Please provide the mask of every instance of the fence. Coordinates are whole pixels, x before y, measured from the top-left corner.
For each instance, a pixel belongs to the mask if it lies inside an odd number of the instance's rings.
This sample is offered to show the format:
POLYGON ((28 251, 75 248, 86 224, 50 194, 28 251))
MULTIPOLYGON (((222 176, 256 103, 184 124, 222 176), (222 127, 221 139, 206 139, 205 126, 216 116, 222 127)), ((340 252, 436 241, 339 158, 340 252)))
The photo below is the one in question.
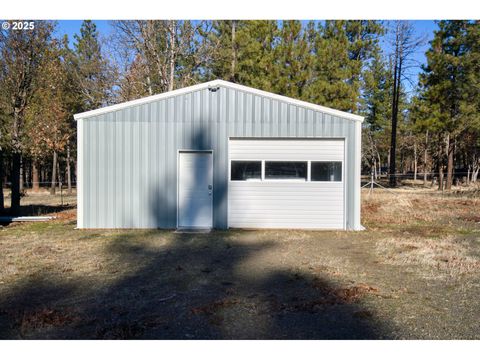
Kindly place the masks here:
MULTIPOLYGON (((437 179, 441 176, 439 172, 430 172, 424 173, 419 171, 416 175, 416 180, 423 180, 426 174, 428 179, 437 179)), ((469 182, 473 174, 472 172, 458 171, 453 172, 453 179, 464 179, 469 182)), ((381 179, 390 178, 392 175, 385 173, 378 174, 372 173, 365 173, 361 175, 362 179, 370 178, 372 174, 376 179, 381 179)), ((400 173, 392 174, 395 178, 400 180, 405 179, 415 179, 415 172, 409 172, 407 173, 400 173)), ((444 171, 442 174, 443 178, 446 178, 447 175, 444 171)))
MULTIPOLYGON (((68 189, 68 185, 61 182, 57 182, 54 187, 55 191, 55 195, 60 195, 60 205, 64 207, 64 198, 67 194, 68 189)), ((33 183, 28 183, 21 186, 21 197, 26 196, 26 191, 32 191, 33 187, 33 183)), ((46 190, 51 191, 52 187, 52 182, 36 182, 41 190, 46 190)), ((9 196, 9 191, 11 187, 11 182, 5 182, 3 191, 7 190, 6 197, 7 199, 9 196)), ((71 182, 71 190, 76 192, 76 182, 71 182)))
MULTIPOLYGON (((376 174, 373 172, 368 175, 361 175, 362 188, 366 188, 369 187, 369 194, 374 190, 375 186, 386 190, 391 191, 388 187, 381 184, 380 181, 385 181, 385 185, 387 185, 391 176, 392 176, 397 180, 411 180, 421 182, 425 185, 425 179, 430 183, 430 187, 436 186, 441 174, 443 176, 442 187, 442 193, 445 189, 446 181, 446 174, 444 173, 433 172, 425 173, 417 173, 415 178, 415 173, 411 172, 405 174, 399 173, 391 175, 389 174, 376 174)), ((453 185, 457 186, 461 185, 468 186, 472 185, 477 186, 478 183, 475 175, 474 180, 470 180, 471 172, 461 172, 463 171, 453 173, 453 185)), ((416 186, 415 182, 409 185, 416 186)))

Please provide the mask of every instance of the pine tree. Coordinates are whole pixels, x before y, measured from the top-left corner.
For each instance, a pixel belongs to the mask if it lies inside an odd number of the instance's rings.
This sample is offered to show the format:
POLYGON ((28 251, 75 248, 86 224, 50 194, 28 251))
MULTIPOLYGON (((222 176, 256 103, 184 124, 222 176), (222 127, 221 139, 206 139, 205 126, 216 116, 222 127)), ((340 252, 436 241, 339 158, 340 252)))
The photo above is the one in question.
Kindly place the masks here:
POLYGON ((113 73, 107 61, 102 53, 98 32, 94 23, 89 20, 84 20, 80 29, 80 35, 74 35, 75 42, 73 52, 74 56, 72 60, 74 68, 75 82, 81 103, 82 111, 85 111, 97 108, 108 103, 111 96, 111 91, 113 84, 113 73))
POLYGON ((352 87, 357 97, 352 110, 356 112, 361 105, 358 102, 361 91, 362 83, 362 79, 365 69, 365 65, 369 63, 374 57, 378 57, 380 51, 378 43, 380 36, 384 34, 384 28, 381 22, 372 20, 350 20, 345 23, 346 34, 349 42, 348 48, 349 60, 350 76, 347 83, 352 87))
POLYGON ((390 93, 392 79, 389 65, 383 58, 381 51, 377 48, 372 55, 372 59, 365 70, 363 76, 363 83, 361 99, 361 107, 360 111, 365 117, 364 130, 364 149, 363 153, 366 158, 367 163, 371 166, 375 166, 374 171, 378 175, 381 171, 381 167, 387 160, 385 157, 388 152, 390 128, 390 117, 391 91, 390 93))
POLYGON ((466 45, 469 51, 465 53, 464 63, 467 86, 464 86, 465 96, 466 100, 462 102, 461 110, 465 119, 463 122, 465 127, 459 137, 462 141, 457 142, 459 153, 463 155, 464 164, 467 169, 467 181, 476 181, 480 172, 480 21, 476 21, 467 23, 466 35, 466 45))
MULTIPOLYGON (((455 140, 463 130, 467 120, 472 116, 466 116, 472 111, 465 111, 471 107, 469 94, 471 94, 470 86, 472 82, 468 69, 467 61, 470 50, 467 39, 467 30, 471 24, 467 21, 438 21, 439 30, 435 32, 434 38, 431 42, 431 48, 426 52, 427 64, 422 75, 421 80, 425 89, 425 98, 433 110, 435 124, 438 129, 438 137, 443 139, 444 143, 439 145, 439 155, 445 149, 444 157, 439 157, 439 171, 441 172, 446 159, 447 176, 445 188, 450 189, 452 185, 454 165, 454 146, 455 140)), ((477 77, 472 73, 473 78, 477 77)))
POLYGON ((351 71, 349 62, 349 41, 345 27, 345 21, 326 21, 324 25, 318 23, 317 30, 314 35, 310 35, 310 38, 313 42, 311 51, 313 55, 313 75, 311 80, 311 84, 308 88, 308 95, 307 99, 312 102, 342 110, 353 110, 357 95, 356 90, 351 86, 347 82, 351 75, 351 71))
POLYGON ((275 68, 275 47, 278 37, 278 27, 276 21, 260 20, 247 21, 233 20, 218 20, 212 22, 212 31, 204 35, 208 43, 208 51, 211 55, 205 65, 206 80, 218 78, 269 91, 275 91, 274 86, 276 81, 275 68))
POLYGON ((302 25, 300 21, 282 21, 282 25, 279 31, 279 36, 278 43, 274 50, 275 58, 274 77, 275 81, 274 88, 274 92, 287 96, 299 99, 306 99, 307 95, 306 88, 311 77, 311 56, 308 41, 308 33, 302 30, 302 25))
POLYGON ((212 27, 211 32, 207 34, 209 46, 209 49, 212 54, 211 60, 208 65, 209 69, 209 74, 211 78, 218 78, 234 82, 238 82, 238 56, 239 48, 245 46, 239 41, 245 41, 245 36, 241 35, 246 22, 238 20, 217 20, 212 22, 212 27))
POLYGON ((275 74, 275 47, 278 37, 278 28, 277 21, 259 20, 249 21, 243 26, 242 30, 238 35, 238 41, 241 45, 238 50, 238 63, 237 67, 238 77, 238 81, 242 84, 268 91, 275 91, 275 85, 276 81, 275 74))

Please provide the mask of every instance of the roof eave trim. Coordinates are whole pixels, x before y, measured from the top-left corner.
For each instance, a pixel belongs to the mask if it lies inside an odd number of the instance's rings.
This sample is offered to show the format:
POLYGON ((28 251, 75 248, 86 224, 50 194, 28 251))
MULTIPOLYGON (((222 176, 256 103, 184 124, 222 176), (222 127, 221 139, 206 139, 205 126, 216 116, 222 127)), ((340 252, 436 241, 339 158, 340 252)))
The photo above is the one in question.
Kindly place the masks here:
POLYGON ((195 91, 214 86, 217 80, 212 81, 174 90, 163 93, 141 98, 139 99, 124 102, 88 111, 76 114, 74 114, 74 119, 77 120, 99 115, 131 107, 136 106, 171 97, 176 96, 195 91))
POLYGON ((319 105, 277 94, 237 84, 222 80, 216 80, 219 85, 231 88, 233 89, 246 91, 260 96, 267 97, 272 99, 289 103, 295 105, 318 111, 332 115, 348 119, 363 122, 365 117, 359 115, 323 106, 319 105))
POLYGON ((246 86, 237 84, 222 80, 215 80, 208 82, 199 84, 139 99, 125 102, 105 107, 77 114, 74 115, 74 119, 77 120, 99 115, 131 107, 148 103, 155 101, 172 97, 212 87, 221 86, 237 90, 245 91, 251 93, 261 96, 284 102, 336 116, 351 120, 363 122, 364 117, 362 116, 346 112, 318 105, 284 96, 246 86))

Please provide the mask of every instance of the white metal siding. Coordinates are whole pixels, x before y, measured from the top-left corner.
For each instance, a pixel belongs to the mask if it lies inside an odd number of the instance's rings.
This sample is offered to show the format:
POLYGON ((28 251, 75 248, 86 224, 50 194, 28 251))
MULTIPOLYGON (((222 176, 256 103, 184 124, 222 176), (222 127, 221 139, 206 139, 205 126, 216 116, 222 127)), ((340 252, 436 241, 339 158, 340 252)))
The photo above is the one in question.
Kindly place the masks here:
MULTIPOLYGON (((244 181, 229 181, 228 201, 228 219, 229 227, 254 228, 300 228, 323 229, 345 229, 344 191, 345 171, 343 171, 341 182, 318 182, 282 180, 244 181)), ((335 139, 295 140, 274 140, 232 139, 229 143, 229 150, 230 160, 243 160, 340 161, 344 162, 344 140, 335 139)))
POLYGON ((78 157, 78 201, 79 207, 78 228, 175 228, 178 223, 178 194, 177 189, 178 151, 183 149, 198 150, 213 150, 213 227, 220 229, 228 229, 228 187, 229 170, 228 151, 229 139, 295 139, 345 139, 345 161, 343 178, 345 187, 345 227, 350 230, 360 230, 360 157, 361 123, 341 112, 323 111, 321 107, 246 88, 234 88, 219 84, 219 89, 213 93, 204 86, 183 91, 170 92, 161 97, 106 108, 79 116, 78 157))

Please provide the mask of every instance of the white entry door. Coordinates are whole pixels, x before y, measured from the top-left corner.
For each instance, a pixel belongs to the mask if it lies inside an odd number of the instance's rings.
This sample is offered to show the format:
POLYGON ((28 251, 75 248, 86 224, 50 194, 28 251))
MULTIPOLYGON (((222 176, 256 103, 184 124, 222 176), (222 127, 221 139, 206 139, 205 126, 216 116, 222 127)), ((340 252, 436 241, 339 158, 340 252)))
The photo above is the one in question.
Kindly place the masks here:
POLYGON ((197 152, 179 152, 178 197, 178 228, 211 228, 213 225, 213 157, 212 152, 197 152))

